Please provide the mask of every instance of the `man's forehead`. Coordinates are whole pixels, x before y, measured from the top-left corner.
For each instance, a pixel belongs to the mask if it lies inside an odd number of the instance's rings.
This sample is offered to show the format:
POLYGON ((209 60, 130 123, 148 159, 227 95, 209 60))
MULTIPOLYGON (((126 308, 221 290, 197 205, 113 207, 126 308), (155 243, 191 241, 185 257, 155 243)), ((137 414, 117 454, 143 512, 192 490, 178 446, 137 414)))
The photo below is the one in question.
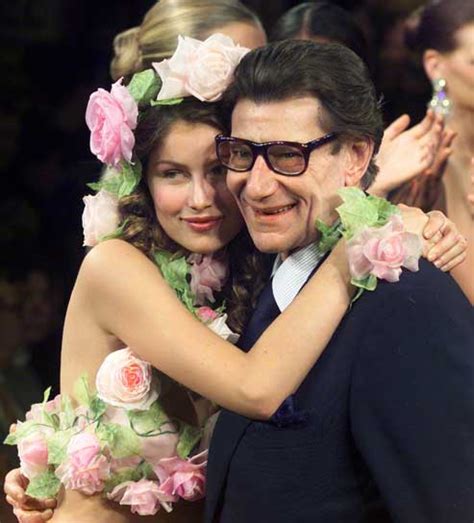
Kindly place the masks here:
POLYGON ((247 99, 240 99, 235 106, 232 115, 232 136, 260 141, 260 137, 266 140, 282 140, 309 141, 314 134, 321 131, 320 122, 321 104, 316 97, 307 95, 283 100, 258 102, 247 99))

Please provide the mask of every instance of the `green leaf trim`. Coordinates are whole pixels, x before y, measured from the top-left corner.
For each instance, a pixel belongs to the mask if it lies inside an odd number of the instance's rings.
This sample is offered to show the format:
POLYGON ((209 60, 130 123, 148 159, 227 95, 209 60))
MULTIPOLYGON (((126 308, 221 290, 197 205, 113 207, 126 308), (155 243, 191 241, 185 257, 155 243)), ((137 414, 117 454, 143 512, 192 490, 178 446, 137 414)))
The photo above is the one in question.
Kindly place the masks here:
POLYGON ((202 436, 202 431, 199 429, 181 421, 180 426, 179 441, 177 447, 177 452, 180 458, 184 459, 187 458, 193 449, 198 443, 202 436))
POLYGON ((183 102, 184 98, 180 97, 182 98, 174 98, 163 100, 153 100, 149 103, 152 107, 161 105, 166 106, 177 105, 183 102))
POLYGON ((139 105, 147 105, 157 96, 162 84, 159 77, 153 69, 147 69, 147 70, 134 74, 130 82, 127 86, 128 91, 139 105))
POLYGON ((56 497, 60 489, 61 484, 59 480, 52 471, 49 470, 31 479, 26 490, 26 494, 35 498, 40 499, 52 498, 56 497))
POLYGON ((103 189, 119 198, 132 194, 140 182, 142 174, 142 166, 140 161, 136 159, 134 165, 124 161, 121 162, 118 169, 109 169, 106 174, 100 181, 87 184, 91 189, 98 192, 103 189))
POLYGON ((166 251, 156 251, 154 254, 155 261, 167 282, 176 293, 178 297, 188 310, 194 314, 196 309, 194 305, 195 297, 191 290, 190 285, 187 279, 187 275, 189 271, 189 265, 184 256, 176 258, 173 254, 166 251))

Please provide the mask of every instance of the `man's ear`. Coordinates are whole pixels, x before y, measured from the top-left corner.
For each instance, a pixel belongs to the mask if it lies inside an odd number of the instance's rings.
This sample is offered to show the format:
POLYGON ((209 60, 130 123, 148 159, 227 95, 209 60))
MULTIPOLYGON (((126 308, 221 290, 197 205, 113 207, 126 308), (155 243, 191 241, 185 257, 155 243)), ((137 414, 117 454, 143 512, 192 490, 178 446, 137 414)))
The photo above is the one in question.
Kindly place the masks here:
POLYGON ((345 174, 345 186, 357 186, 367 170, 370 161, 373 155, 374 147, 373 141, 367 138, 353 141, 353 142, 347 144, 345 174))
POLYGON ((423 65, 426 73, 428 77, 431 81, 444 77, 444 63, 441 54, 437 51, 433 49, 427 49, 423 54, 423 65))

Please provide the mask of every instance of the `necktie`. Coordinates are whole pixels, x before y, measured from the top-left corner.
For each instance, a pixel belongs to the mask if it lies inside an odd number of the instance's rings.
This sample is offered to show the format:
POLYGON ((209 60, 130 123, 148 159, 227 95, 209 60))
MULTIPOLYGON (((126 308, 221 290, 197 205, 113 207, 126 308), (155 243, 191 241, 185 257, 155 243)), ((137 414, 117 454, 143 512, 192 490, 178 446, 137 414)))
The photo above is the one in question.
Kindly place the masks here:
POLYGON ((271 323, 280 313, 280 312, 273 295, 272 284, 272 280, 270 279, 265 286, 260 295, 254 312, 238 344, 242 350, 247 351, 251 349, 260 336, 271 323))

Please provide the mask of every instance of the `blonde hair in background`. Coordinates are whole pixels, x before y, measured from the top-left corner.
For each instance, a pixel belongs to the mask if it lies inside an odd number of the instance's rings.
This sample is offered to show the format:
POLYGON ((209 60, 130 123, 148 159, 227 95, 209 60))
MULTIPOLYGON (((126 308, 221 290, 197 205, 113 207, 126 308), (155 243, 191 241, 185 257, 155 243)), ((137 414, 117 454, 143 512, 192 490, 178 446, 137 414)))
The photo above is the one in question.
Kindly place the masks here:
POLYGON ((237 0, 160 0, 146 14, 140 26, 129 29, 117 35, 113 41, 114 55, 111 65, 111 75, 114 80, 134 73, 150 67, 152 62, 159 61, 170 57, 176 48, 179 34, 199 39, 203 39, 213 33, 216 29, 231 23, 246 23, 261 26, 259 19, 254 13, 237 0))

